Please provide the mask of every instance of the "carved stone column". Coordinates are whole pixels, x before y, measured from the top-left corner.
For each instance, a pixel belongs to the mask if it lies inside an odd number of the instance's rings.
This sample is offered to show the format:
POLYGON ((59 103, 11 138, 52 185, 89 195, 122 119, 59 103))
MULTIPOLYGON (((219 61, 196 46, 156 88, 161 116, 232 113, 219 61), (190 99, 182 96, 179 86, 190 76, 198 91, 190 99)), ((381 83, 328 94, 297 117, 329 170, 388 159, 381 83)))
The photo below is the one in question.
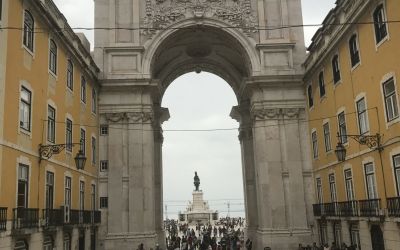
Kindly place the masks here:
POLYGON ((231 117, 236 120, 240 123, 239 134, 239 138, 241 146, 242 164, 243 180, 244 192, 247 226, 247 238, 254 238, 256 230, 257 230, 259 221, 257 208, 258 206, 257 200, 256 179, 254 161, 253 138, 252 123, 250 115, 249 104, 245 103, 238 106, 233 107, 231 113, 231 117))
POLYGON ((255 167, 256 170, 257 196, 258 203, 264 205, 258 207, 258 218, 259 222, 257 234, 257 249, 268 245, 274 249, 294 249, 299 242, 307 242, 311 240, 310 233, 307 222, 306 199, 303 175, 303 159, 301 138, 300 123, 304 121, 304 109, 297 107, 269 107, 253 105, 251 112, 253 120, 254 153, 255 167))

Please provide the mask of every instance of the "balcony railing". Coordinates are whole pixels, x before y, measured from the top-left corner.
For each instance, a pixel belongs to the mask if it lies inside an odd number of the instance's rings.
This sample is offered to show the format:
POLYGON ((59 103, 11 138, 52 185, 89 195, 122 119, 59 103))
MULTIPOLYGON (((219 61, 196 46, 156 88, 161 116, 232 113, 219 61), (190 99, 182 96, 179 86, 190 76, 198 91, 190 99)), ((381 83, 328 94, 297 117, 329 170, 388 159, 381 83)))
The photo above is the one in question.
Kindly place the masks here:
POLYGON ((7 221, 7 208, 4 207, 0 207, 0 231, 6 231, 7 221))
POLYGON ((337 208, 337 203, 335 202, 333 203, 325 203, 324 206, 324 212, 326 216, 339 216, 338 212, 339 212, 337 208))
POLYGON ((400 197, 394 197, 392 198, 388 198, 387 201, 388 215, 391 217, 400 217, 400 197))
POLYGON ((43 214, 44 226, 48 227, 53 226, 58 226, 63 225, 64 221, 63 214, 64 216, 64 212, 60 209, 44 209, 42 210, 43 214))
POLYGON ((79 210, 72 210, 71 208, 70 213, 70 223, 68 223, 74 225, 81 224, 96 224, 101 223, 101 211, 79 210))
POLYGON ((360 216, 367 217, 378 217, 382 214, 381 213, 380 199, 371 199, 367 200, 360 200, 359 202, 360 212, 360 216))
POLYGON ((20 229, 33 228, 38 227, 39 223, 39 209, 31 208, 14 208, 13 211, 13 229, 20 229))
POLYGON ((358 201, 347 201, 343 202, 337 202, 340 216, 345 217, 355 217, 359 216, 359 208, 358 201))

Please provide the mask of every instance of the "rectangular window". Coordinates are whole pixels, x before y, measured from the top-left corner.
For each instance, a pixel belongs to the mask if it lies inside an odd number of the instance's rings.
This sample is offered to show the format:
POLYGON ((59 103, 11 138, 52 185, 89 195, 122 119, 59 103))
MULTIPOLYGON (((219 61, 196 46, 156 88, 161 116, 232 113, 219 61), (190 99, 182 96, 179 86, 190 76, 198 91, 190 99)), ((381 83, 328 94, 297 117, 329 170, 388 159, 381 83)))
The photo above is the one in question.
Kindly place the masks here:
POLYGON ((341 143, 345 144, 348 141, 347 134, 346 120, 344 111, 338 115, 339 131, 339 132, 341 143))
POLYGON ((399 117, 397 98, 395 87, 394 79, 392 78, 383 83, 383 88, 385 103, 386 113, 388 123, 389 122, 399 117))
POLYGON ((86 80, 84 76, 82 76, 81 79, 81 101, 84 103, 86 103, 86 80))
POLYGON ((334 232, 334 241, 336 244, 336 246, 341 246, 342 242, 342 236, 341 227, 340 223, 336 222, 336 224, 335 222, 333 226, 334 232))
POLYGON ((372 163, 368 163, 364 165, 365 173, 365 178, 367 191, 367 195, 368 199, 376 199, 377 197, 377 193, 375 179, 374 167, 372 163))
POLYGON ((347 199, 348 201, 352 201, 355 200, 354 191, 352 175, 352 173, 350 169, 348 169, 344 171, 345 181, 346 193, 347 199))
POLYGON ((108 170, 108 160, 103 160, 101 161, 100 162, 100 171, 103 172, 107 172, 108 170))
POLYGON ((312 134, 312 143, 313 153, 313 157, 314 159, 318 158, 318 148, 317 135, 316 131, 313 131, 312 134))
POLYGON ((66 149, 67 151, 72 152, 72 147, 73 129, 73 125, 71 120, 67 119, 66 120, 66 149))
POLYGON ((47 138, 49 142, 54 143, 55 143, 56 126, 55 124, 56 112, 54 108, 49 105, 48 106, 48 111, 47 134, 47 138))
POLYGON ((54 199, 54 173, 47 171, 46 174, 46 209, 53 209, 54 199))
POLYGON ((308 99, 309 108, 313 107, 313 96, 312 89, 312 85, 310 84, 307 89, 308 99))
POLYGON ((325 88, 324 77, 324 73, 322 72, 320 72, 319 77, 319 81, 320 97, 326 96, 325 95, 325 88))
POLYGON ((83 211, 85 206, 84 207, 85 191, 85 182, 81 181, 80 180, 80 184, 79 188, 80 186, 79 197, 79 208, 82 212, 83 211))
POLYGON ((92 113, 96 114, 97 112, 97 93, 95 89, 93 87, 92 92, 92 113))
POLYGON ((324 137, 325 147, 326 152, 332 151, 330 150, 332 149, 331 146, 330 129, 329 123, 325 123, 323 126, 324 137))
POLYGON ((357 113, 358 119, 359 131, 361 135, 367 133, 369 130, 368 122, 367 117, 367 111, 366 107, 365 98, 361 98, 361 99, 357 101, 356 106, 357 104, 357 113))
POLYGON ((339 56, 337 55, 335 55, 332 60, 332 69, 334 82, 335 84, 339 82, 341 79, 340 69, 339 62, 339 56))
POLYGON ((74 71, 74 66, 71 59, 68 59, 67 64, 67 87, 71 90, 73 90, 74 71))
POLYGON ((17 208, 27 208, 28 206, 28 199, 29 179, 29 167, 25 165, 21 164, 20 164, 18 168, 18 182, 17 201, 17 208))
POLYGON ((376 42, 377 44, 381 42, 387 36, 387 32, 386 17, 384 8, 383 4, 380 4, 375 10, 373 14, 374 24, 375 34, 376 42))
POLYGON ((109 131, 108 125, 101 125, 100 128, 100 135, 103 136, 108 135, 109 131))
POLYGON ((397 193, 397 197, 400 197, 400 154, 398 155, 393 156, 393 162, 395 177, 396 181, 397 193))
POLYGON ((335 176, 334 174, 330 174, 329 177, 329 182, 331 198, 331 202, 337 202, 336 184, 335 180, 335 176))
POLYGON ((50 43, 49 58, 49 69, 52 73, 57 74, 57 46, 54 40, 50 39, 50 43))
POLYGON ((85 156, 86 154, 86 132, 85 130, 81 128, 80 134, 81 136, 80 135, 81 148, 80 148, 85 156))
POLYGON ((32 96, 30 91, 24 87, 21 87, 20 98, 20 128, 21 128, 27 131, 31 131, 31 110, 32 100, 31 96, 32 96))
POLYGON ((358 45, 357 36, 355 33, 350 39, 349 42, 349 46, 351 62, 352 67, 354 67, 360 62, 360 58, 358 45))
POLYGON ((0 0, 0 22, 2 19, 2 0, 0 0))
POLYGON ((31 52, 33 52, 34 44, 34 21, 33 17, 29 11, 27 10, 25 10, 24 15, 24 26, 23 41, 23 45, 31 52))
POLYGON ((323 196, 322 183, 321 178, 317 178, 316 180, 317 194, 317 199, 319 204, 322 204, 323 202, 323 196))
POLYGON ((71 207, 71 195, 72 181, 71 177, 65 177, 65 190, 64 205, 71 207))
POLYGON ((100 209, 103 209, 108 208, 108 197, 100 197, 100 209))
POLYGON ((358 247, 358 249, 356 250, 361 249, 360 239, 359 230, 358 226, 354 225, 352 225, 351 224, 350 229, 351 235, 350 233, 351 240, 351 244, 353 245, 357 245, 358 247))
POLYGON ((91 151, 92 155, 92 164, 96 164, 96 156, 97 158, 96 149, 96 138, 92 137, 91 139, 92 153, 91 151))

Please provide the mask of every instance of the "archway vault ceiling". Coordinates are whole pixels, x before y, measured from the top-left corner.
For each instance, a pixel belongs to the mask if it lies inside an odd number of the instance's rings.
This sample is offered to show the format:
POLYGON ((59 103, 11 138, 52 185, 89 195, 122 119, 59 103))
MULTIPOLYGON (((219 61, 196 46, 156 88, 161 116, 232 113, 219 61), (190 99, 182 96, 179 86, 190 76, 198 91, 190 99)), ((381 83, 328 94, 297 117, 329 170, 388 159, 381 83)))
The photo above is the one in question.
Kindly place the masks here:
POLYGON ((251 63, 243 47, 230 35, 226 32, 222 30, 210 27, 198 27, 191 29, 186 29, 178 30, 163 41, 157 50, 152 60, 151 71, 153 79, 158 79, 162 85, 163 93, 171 82, 181 75, 190 72, 197 71, 195 72, 205 71, 216 74, 226 80, 237 94, 243 79, 249 76, 251 71, 251 63))

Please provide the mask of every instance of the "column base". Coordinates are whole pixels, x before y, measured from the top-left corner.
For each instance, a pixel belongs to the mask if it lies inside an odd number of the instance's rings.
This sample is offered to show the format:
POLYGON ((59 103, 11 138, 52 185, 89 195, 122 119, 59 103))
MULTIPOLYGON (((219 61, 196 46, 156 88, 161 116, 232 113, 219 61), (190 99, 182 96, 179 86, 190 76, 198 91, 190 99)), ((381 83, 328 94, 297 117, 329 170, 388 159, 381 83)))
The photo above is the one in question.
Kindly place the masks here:
POLYGON ((119 250, 128 249, 137 249, 140 244, 143 243, 145 249, 155 249, 157 243, 162 249, 166 249, 165 232, 163 231, 158 232, 136 233, 108 234, 104 240, 104 250, 110 250, 121 249, 119 250))
POLYGON ((274 250, 297 250, 299 243, 306 247, 308 244, 312 245, 313 239, 311 230, 306 228, 307 229, 294 229, 290 230, 286 229, 258 229, 257 231, 249 233, 249 236, 253 235, 254 238, 250 238, 253 242, 253 249, 264 249, 264 247, 269 247, 274 250))

